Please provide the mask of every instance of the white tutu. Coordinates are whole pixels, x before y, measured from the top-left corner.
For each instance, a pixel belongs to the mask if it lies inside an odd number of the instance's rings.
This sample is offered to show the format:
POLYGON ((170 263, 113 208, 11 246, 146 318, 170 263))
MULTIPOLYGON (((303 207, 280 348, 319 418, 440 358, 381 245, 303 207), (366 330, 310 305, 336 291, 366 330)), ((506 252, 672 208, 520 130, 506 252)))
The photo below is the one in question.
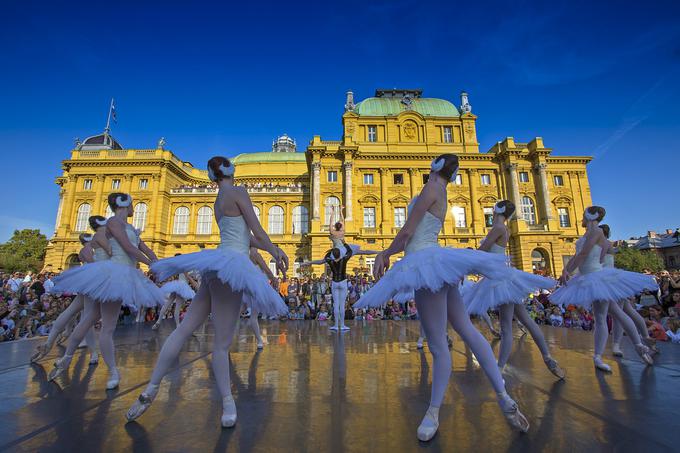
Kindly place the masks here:
POLYGON ((590 309, 594 301, 602 301, 617 302, 637 295, 646 290, 657 291, 658 286, 653 276, 611 268, 606 268, 592 273, 578 275, 552 293, 548 298, 552 303, 564 306, 572 304, 590 309))
POLYGON ((162 285, 160 289, 167 297, 174 293, 175 294, 186 300, 190 300, 194 298, 196 292, 186 282, 179 280, 175 280, 169 282, 162 285))
POLYGON ((508 273, 505 255, 494 254, 468 249, 458 249, 436 246, 432 246, 408 254, 394 265, 376 284, 363 295, 355 305, 356 308, 379 307, 397 295, 411 294, 420 289, 427 289, 432 292, 436 292, 446 285, 457 285, 467 274, 482 274, 500 278, 508 273))
POLYGON ((76 268, 69 269, 54 279, 54 292, 62 292, 75 293, 87 296, 99 302, 110 302, 121 301, 124 305, 137 308, 146 307, 152 307, 165 302, 165 296, 158 287, 137 268, 109 260, 105 260, 92 263, 76 268))
POLYGON ((553 279, 521 271, 515 268, 510 268, 510 273, 502 279, 483 278, 478 282, 468 287, 463 293, 464 302, 467 309, 468 313, 477 315, 485 313, 490 309, 496 308, 507 303, 522 304, 529 295, 538 289, 548 289, 553 288, 557 282, 553 279))
POLYGON ((152 264, 151 269, 156 276, 163 281, 173 275, 193 270, 200 272, 202 276, 202 284, 206 283, 207 279, 211 278, 212 274, 236 292, 243 292, 243 300, 249 307, 267 315, 284 315, 288 313, 288 308, 279 295, 271 286, 265 275, 253 264, 248 255, 224 247, 176 256, 158 261, 152 264))
POLYGON ((415 293, 412 291, 408 292, 400 292, 394 295, 392 299, 395 302, 400 304, 404 304, 408 302, 413 301, 415 298, 415 293))

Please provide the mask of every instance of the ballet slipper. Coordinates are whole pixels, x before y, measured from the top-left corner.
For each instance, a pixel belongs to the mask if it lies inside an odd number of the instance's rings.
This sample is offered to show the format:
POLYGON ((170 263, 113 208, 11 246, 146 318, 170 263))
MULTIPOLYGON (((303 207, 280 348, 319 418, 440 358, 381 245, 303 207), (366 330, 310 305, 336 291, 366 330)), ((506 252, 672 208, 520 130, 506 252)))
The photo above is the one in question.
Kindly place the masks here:
POLYGON ((350 328, 348 327, 349 326, 343 325, 339 328, 344 331, 350 330, 350 328))
POLYGON ((423 345, 424 339, 425 338, 419 337, 416 344, 418 350, 419 349, 423 349, 423 345))
POLYGON ((613 345, 612 343, 612 352, 613 356, 618 357, 623 357, 623 353, 618 343, 614 343, 613 345))
POLYGON ((35 351, 31 358, 30 363, 34 363, 38 361, 47 355, 48 351, 46 342, 37 346, 35 351))
POLYGON ((329 328, 331 330, 338 330, 338 326, 334 325, 329 328))
POLYGON ((643 361, 649 366, 653 366, 654 362, 651 356, 651 351, 648 347, 641 343, 636 345, 635 346, 636 350, 638 354, 643 361))
POLYGON ((417 438, 421 441, 426 442, 432 439, 436 434, 439 426, 438 415, 438 408, 434 408, 430 406, 427 411, 417 430, 417 438))
POLYGON ((453 346, 453 341, 451 337, 447 334, 447 343, 449 348, 452 348, 453 346))
POLYGON ((262 341, 258 341, 257 344, 257 348, 258 350, 262 350, 264 346, 264 345, 262 341))
POLYGON ((566 372, 561 368, 556 360, 551 357, 547 357, 549 358, 544 359, 544 364, 545 363, 549 371, 559 379, 564 380, 566 376, 566 372))
POLYGON ((656 340, 652 338, 643 338, 643 343, 650 349, 653 354, 659 354, 660 350, 658 349, 656 340))
POLYGON ((150 406, 157 395, 159 386, 150 384, 144 392, 140 394, 137 400, 129 409, 126 414, 126 418, 128 422, 132 422, 141 416, 150 406))
POLYGON ((518 326, 520 330, 522 333, 522 335, 526 335, 527 334, 527 330, 525 326, 523 324, 519 323, 518 322, 518 326))
POLYGON ((221 423, 222 427, 227 428, 233 427, 236 423, 237 419, 237 415, 236 406, 232 395, 222 398, 223 414, 221 418, 221 423))
POLYGON ((610 373, 612 372, 611 367, 603 361, 601 355, 595 355, 593 358, 594 364, 596 368, 600 370, 605 372, 610 373))
POLYGON ((65 355, 55 363, 55 367, 50 372, 48 376, 48 381, 52 381, 62 374, 68 370, 71 360, 73 356, 71 355, 65 355))
POLYGON ((490 329, 492 334, 495 338, 499 339, 501 338, 501 334, 498 330, 494 329, 490 329))
POLYGON ((157 322, 152 325, 152 330, 154 331, 158 330, 160 326, 160 322, 157 322))
POLYGON ((521 412, 517 404, 506 392, 499 396, 499 404, 501 407, 505 419, 512 428, 524 433, 528 432, 530 425, 528 420, 521 412))
POLYGON ((117 369, 114 369, 114 370, 110 372, 109 378, 106 384, 106 390, 110 390, 114 389, 118 387, 120 382, 120 374, 117 369))
POLYGON ((97 352, 93 352, 90 356, 89 365, 96 365, 98 364, 99 356, 97 352))

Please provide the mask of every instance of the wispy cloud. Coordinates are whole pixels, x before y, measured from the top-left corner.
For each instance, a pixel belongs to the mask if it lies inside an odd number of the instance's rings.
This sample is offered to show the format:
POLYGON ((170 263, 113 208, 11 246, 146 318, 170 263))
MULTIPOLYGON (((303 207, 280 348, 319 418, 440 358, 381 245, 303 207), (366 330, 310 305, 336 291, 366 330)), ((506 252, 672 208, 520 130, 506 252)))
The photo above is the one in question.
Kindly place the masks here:
POLYGON ((21 218, 12 216, 0 215, 0 242, 5 242, 11 238, 15 230, 28 229, 38 229, 49 238, 54 231, 54 226, 46 224, 43 220, 21 218))

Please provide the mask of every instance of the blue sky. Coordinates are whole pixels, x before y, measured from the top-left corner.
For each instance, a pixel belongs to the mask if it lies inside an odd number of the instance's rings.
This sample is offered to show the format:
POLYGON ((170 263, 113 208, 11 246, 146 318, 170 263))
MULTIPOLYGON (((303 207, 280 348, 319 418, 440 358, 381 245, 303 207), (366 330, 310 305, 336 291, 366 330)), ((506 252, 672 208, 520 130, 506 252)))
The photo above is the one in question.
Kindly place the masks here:
POLYGON ((372 95, 376 87, 423 88, 425 95, 458 101, 459 91, 466 89, 478 121, 478 135, 483 151, 507 135, 523 142, 540 135, 556 155, 594 155, 589 171, 594 202, 606 206, 615 238, 680 226, 678 187, 680 113, 680 2, 674 2, 475 2, 379 1, 309 2, 220 2, 213 6, 186 2, 95 2, 4 2, 0 23, 0 150, 4 161, 0 190, 9 197, 0 217, 0 241, 6 240, 15 228, 37 227, 52 235, 58 195, 54 180, 76 137, 82 138, 103 130, 109 98, 117 99, 119 121, 113 133, 125 147, 149 148, 163 135, 170 150, 199 166, 211 155, 270 150, 272 138, 284 132, 296 138, 301 149, 315 135, 338 140, 345 90, 352 88, 358 100, 372 95))

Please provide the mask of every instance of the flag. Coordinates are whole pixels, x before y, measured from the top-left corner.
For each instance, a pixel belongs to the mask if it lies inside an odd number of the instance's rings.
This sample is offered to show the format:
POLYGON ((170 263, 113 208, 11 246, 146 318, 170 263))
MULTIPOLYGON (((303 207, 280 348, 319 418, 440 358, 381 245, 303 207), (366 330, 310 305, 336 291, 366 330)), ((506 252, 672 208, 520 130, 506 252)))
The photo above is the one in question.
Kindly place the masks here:
POLYGON ((117 123, 117 117, 115 103, 113 99, 112 98, 111 107, 111 119, 115 122, 113 123, 117 123))

